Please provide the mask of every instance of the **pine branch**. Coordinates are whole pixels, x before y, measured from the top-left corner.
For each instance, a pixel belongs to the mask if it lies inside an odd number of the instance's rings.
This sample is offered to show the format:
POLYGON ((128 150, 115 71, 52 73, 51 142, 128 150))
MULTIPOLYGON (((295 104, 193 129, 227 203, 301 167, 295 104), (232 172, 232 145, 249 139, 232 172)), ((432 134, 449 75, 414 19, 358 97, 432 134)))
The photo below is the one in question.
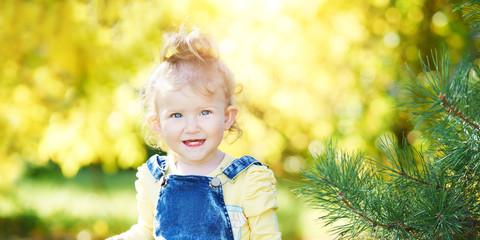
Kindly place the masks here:
MULTIPOLYGON (((382 141, 379 147, 383 155, 374 159, 366 158, 361 154, 340 154, 330 142, 322 154, 314 156, 314 166, 308 171, 303 171, 304 180, 297 192, 307 197, 308 201, 328 214, 318 218, 326 221, 326 225, 345 220, 350 220, 345 224, 334 228, 341 238, 355 239, 374 233, 373 238, 392 239, 480 239, 480 113, 477 106, 480 101, 480 70, 476 61, 466 55, 458 64, 451 64, 449 50, 445 48, 441 53, 432 50, 432 57, 420 62, 424 74, 416 75, 407 68, 411 76, 404 88, 407 97, 399 107, 413 115, 412 119, 417 120, 416 129, 424 130, 423 138, 427 140, 420 151, 408 144, 405 138, 400 142, 393 136, 382 141)), ((463 16, 473 29, 475 37, 479 37, 480 29, 480 0, 475 1, 457 1, 463 4, 456 9, 462 11, 463 16)))
POLYGON ((371 172, 374 168, 363 160, 363 154, 343 154, 329 143, 324 152, 315 156, 315 164, 313 168, 304 172, 305 179, 301 187, 296 189, 296 192, 305 195, 312 204, 317 208, 329 213, 318 218, 326 221, 326 225, 342 220, 349 219, 350 223, 334 228, 341 238, 357 239, 364 234, 374 233, 387 239, 435 239, 441 236, 446 239, 473 239, 468 237, 478 233, 478 217, 474 208, 468 208, 476 201, 475 197, 465 192, 462 182, 453 182, 449 180, 450 175, 428 162, 424 162, 424 155, 411 147, 401 147, 397 142, 391 142, 392 146, 384 142, 382 147, 393 166, 379 166, 380 162, 376 162, 373 166, 377 166, 381 172, 393 177, 393 181, 383 179, 381 175, 371 172), (422 164, 417 165, 415 159, 419 160, 422 164))
POLYGON ((467 123, 475 129, 479 131, 480 131, 480 126, 474 122, 469 120, 470 119, 466 118, 462 112, 450 104, 446 98, 446 95, 442 93, 440 93, 438 97, 441 102, 446 109, 447 113, 451 114, 462 119, 463 121, 467 123))
POLYGON ((480 32, 480 2, 475 0, 468 1, 464 0, 452 0, 454 6, 456 6, 453 12, 460 11, 461 15, 465 23, 470 27, 469 34, 472 38, 478 39, 479 37, 478 33, 480 32))
POLYGON ((434 186, 439 189, 441 189, 441 188, 438 184, 436 185, 433 184, 422 180, 414 177, 410 176, 404 172, 400 171, 396 173, 398 173, 398 175, 406 177, 406 178, 416 182, 430 186, 434 186))
POLYGON ((400 227, 406 230, 407 231, 412 231, 416 230, 412 227, 408 227, 404 224, 398 222, 387 225, 379 223, 357 209, 345 198, 342 191, 341 190, 338 194, 338 199, 342 202, 350 209, 356 214, 363 218, 364 219, 372 223, 373 228, 377 227, 378 226, 383 227, 387 229, 390 229, 396 226, 396 227, 400 227))

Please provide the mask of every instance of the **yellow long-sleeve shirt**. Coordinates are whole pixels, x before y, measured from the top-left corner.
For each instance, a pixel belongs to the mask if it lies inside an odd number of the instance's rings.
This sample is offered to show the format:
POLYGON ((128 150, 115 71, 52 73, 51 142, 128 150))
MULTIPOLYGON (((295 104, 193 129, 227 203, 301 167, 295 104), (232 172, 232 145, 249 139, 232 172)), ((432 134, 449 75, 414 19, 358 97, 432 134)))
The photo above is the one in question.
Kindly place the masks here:
MULTIPOLYGON (((232 225, 235 240, 274 240, 281 239, 281 234, 278 227, 275 211, 278 207, 276 203, 275 185, 276 181, 272 171, 265 166, 253 165, 236 177, 234 181, 229 180, 221 172, 236 159, 226 153, 220 165, 207 176, 214 177, 218 177, 224 184, 223 186, 224 198, 232 225)), ((138 168, 136 186, 137 194, 137 205, 139 216, 137 224, 133 225, 129 230, 120 236, 125 240, 153 239, 153 225, 154 213, 158 200, 160 188, 160 183, 154 179, 146 164, 144 164, 138 168)), ((168 158, 168 167, 166 175, 175 174, 177 171, 174 158, 170 156, 168 158)))

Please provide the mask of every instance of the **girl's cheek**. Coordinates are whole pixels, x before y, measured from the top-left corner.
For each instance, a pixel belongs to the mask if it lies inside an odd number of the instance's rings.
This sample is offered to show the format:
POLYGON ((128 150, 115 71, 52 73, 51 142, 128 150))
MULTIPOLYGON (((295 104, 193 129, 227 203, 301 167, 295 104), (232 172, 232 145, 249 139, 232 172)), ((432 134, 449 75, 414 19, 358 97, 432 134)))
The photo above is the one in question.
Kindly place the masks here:
POLYGON ((180 120, 175 120, 173 119, 167 122, 166 123, 164 129, 165 127, 165 131, 172 132, 177 132, 182 130, 184 126, 184 122, 180 120))

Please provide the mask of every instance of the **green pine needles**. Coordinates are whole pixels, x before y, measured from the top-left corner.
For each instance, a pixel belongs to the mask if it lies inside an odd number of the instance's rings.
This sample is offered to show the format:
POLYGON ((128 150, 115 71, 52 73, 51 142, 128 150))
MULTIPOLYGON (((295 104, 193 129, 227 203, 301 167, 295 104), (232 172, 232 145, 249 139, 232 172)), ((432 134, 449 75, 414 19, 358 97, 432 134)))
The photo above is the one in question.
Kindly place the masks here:
MULTIPOLYGON (((332 225, 332 230, 342 239, 480 239, 480 70, 474 57, 468 56, 454 66, 451 62, 448 50, 442 50, 440 54, 435 51, 428 57, 422 61, 422 74, 417 76, 407 68, 411 78, 403 88, 407 100, 402 101, 399 107, 411 115, 417 129, 423 133, 424 145, 425 149, 417 149, 409 145, 405 139, 396 142, 393 137, 385 137, 380 146, 382 157, 371 158, 362 153, 349 153, 339 150, 331 140, 324 151, 313 156, 315 165, 303 172, 303 180, 294 191, 305 198, 312 206, 325 214, 319 217, 327 225, 332 225)), ((468 21, 475 34, 479 28, 480 4, 476 1, 463 1, 456 10, 468 15, 468 21)))

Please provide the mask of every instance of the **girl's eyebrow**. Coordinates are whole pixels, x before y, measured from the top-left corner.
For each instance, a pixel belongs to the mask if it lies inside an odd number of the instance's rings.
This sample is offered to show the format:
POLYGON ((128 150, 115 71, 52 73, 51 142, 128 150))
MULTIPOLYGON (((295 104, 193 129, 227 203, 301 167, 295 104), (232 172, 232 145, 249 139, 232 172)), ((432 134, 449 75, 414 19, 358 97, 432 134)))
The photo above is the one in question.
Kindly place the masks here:
MULTIPOLYGON (((222 104, 212 103, 210 104, 209 104, 198 106, 197 110, 208 109, 221 108, 222 106, 222 104)), ((165 106, 167 107, 164 108, 166 112, 177 112, 186 111, 186 109, 182 107, 165 106)))
POLYGON ((202 108, 215 108, 219 106, 216 105, 209 105, 205 106, 200 107, 202 108))
POLYGON ((164 112, 169 113, 173 113, 185 111, 183 109, 177 108, 168 108, 168 107, 164 109, 164 112))
POLYGON ((221 104, 211 103, 212 104, 207 104, 198 106, 199 109, 212 108, 216 108, 221 106, 221 104))

